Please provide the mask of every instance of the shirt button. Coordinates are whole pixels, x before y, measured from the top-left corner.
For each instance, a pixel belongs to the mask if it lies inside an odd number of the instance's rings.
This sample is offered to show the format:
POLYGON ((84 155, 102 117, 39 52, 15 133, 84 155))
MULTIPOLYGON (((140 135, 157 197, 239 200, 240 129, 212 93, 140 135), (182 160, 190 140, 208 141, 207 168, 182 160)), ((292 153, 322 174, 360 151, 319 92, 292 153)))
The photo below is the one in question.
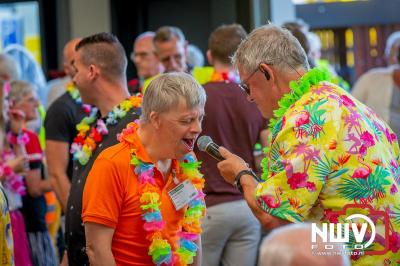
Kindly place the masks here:
POLYGON ((98 147, 102 147, 102 143, 101 142, 98 146, 98 147))
POLYGON ((81 183, 81 179, 78 179, 77 183, 79 183, 77 184, 81 183))
POLYGON ((78 170, 78 166, 77 166, 73 169, 78 170))
POLYGON ((74 234, 71 232, 68 234, 71 236, 74 234))
POLYGON ((70 210, 73 210, 74 208, 73 204, 70 208, 70 210))

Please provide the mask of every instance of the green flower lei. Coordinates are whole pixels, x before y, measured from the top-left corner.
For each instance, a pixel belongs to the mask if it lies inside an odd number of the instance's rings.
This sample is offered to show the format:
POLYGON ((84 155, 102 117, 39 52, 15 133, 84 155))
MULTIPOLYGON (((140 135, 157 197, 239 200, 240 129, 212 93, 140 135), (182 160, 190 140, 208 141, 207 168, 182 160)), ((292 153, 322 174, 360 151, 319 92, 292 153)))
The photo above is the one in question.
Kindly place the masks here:
MULTIPOLYGON (((282 123, 282 118, 289 108, 291 106, 301 98, 305 94, 309 92, 311 87, 316 85, 322 81, 329 81, 331 77, 328 72, 317 68, 313 68, 305 74, 297 81, 292 81, 288 84, 291 91, 283 96, 278 102, 279 108, 273 111, 274 117, 270 119, 269 124, 269 132, 270 136, 282 123)), ((266 155, 261 162, 261 166, 263 171, 262 179, 267 181, 269 172, 268 163, 268 154, 272 143, 270 143, 269 147, 265 147, 263 150, 264 154, 266 155)))

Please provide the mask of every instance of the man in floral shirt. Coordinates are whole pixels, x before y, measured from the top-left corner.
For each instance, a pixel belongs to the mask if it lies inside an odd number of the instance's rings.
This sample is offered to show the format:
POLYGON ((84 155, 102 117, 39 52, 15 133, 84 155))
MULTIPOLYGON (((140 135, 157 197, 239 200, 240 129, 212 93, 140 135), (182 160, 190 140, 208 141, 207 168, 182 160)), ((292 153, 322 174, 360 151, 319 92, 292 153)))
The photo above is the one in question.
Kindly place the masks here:
MULTIPOLYGON (((345 251, 350 255, 354 265, 382 265, 400 263, 400 195, 398 191, 400 183, 399 158, 399 148, 396 136, 384 121, 376 116, 371 109, 359 102, 346 92, 329 81, 327 74, 317 69, 310 70, 305 53, 296 39, 287 31, 273 25, 267 25, 253 31, 240 45, 233 60, 239 71, 242 82, 242 87, 248 94, 249 99, 256 103, 263 116, 270 119, 270 144, 266 151, 266 158, 262 161, 264 183, 257 183, 244 161, 221 147, 221 155, 227 159, 218 164, 219 169, 227 182, 234 183, 242 190, 249 206, 264 226, 270 229, 291 222, 320 222, 341 223, 350 214, 363 214, 369 217, 377 227, 374 243, 362 252, 355 252, 355 234, 350 234, 345 251), (383 216, 372 214, 378 210, 383 216)), ((367 229, 362 243, 367 248, 366 242, 374 233, 367 229)))

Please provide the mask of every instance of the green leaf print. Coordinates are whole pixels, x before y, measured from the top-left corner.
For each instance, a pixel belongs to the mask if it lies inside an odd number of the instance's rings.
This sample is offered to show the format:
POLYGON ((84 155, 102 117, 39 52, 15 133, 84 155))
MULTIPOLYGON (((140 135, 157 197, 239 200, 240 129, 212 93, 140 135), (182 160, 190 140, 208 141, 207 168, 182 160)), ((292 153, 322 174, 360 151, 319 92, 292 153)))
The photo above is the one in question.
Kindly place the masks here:
POLYGON ((292 210, 291 211, 292 207, 290 204, 288 200, 284 200, 279 207, 280 208, 269 208, 264 201, 261 201, 261 206, 265 211, 274 216, 291 221, 303 222, 303 220, 304 220, 302 215, 297 213, 292 210), (292 219, 288 218, 291 217, 292 219))
POLYGON ((368 198, 368 196, 372 196, 373 192, 368 185, 365 179, 353 178, 349 177, 351 178, 343 180, 343 183, 338 184, 338 191, 340 195, 349 200, 351 200, 363 198, 368 198))
POLYGON ((400 225, 400 208, 394 207, 392 208, 396 211, 393 211, 394 223, 398 225, 399 227, 400 225))

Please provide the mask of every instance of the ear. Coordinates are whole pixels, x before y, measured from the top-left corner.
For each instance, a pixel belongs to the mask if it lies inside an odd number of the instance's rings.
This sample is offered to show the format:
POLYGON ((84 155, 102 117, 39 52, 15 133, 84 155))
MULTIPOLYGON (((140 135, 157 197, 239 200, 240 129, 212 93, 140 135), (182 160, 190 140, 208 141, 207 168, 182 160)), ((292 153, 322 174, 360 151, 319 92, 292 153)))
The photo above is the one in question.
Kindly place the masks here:
POLYGON ((213 60, 212 55, 210 50, 208 49, 206 53, 207 59, 209 64, 212 65, 213 65, 213 60))
POLYGON ((88 78, 91 80, 94 80, 99 76, 100 72, 99 70, 95 65, 92 64, 90 65, 89 66, 88 78))
POLYGON ((154 111, 152 111, 149 116, 151 125, 156 129, 159 129, 160 127, 160 114, 154 111))
POLYGON ((272 68, 268 65, 264 63, 261 63, 259 66, 260 71, 264 74, 267 81, 271 81, 274 82, 276 78, 272 68))

